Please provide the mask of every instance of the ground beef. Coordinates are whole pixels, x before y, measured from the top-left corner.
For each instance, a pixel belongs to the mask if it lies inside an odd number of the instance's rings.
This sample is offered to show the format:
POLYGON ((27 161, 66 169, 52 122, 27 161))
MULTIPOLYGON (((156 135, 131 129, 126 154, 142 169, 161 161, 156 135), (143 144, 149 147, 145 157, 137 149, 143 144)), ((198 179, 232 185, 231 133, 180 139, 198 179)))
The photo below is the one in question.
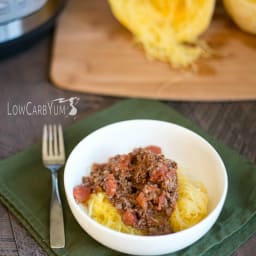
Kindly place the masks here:
POLYGON ((104 191, 110 200, 120 213, 124 223, 140 230, 146 235, 155 235, 171 233, 171 227, 169 222, 169 218, 175 206, 178 197, 177 188, 177 166, 176 162, 165 158, 159 147, 153 146, 149 146, 145 148, 137 148, 128 154, 118 155, 111 157, 107 163, 99 164, 95 163, 92 168, 91 176, 83 178, 83 185, 92 193, 104 191))

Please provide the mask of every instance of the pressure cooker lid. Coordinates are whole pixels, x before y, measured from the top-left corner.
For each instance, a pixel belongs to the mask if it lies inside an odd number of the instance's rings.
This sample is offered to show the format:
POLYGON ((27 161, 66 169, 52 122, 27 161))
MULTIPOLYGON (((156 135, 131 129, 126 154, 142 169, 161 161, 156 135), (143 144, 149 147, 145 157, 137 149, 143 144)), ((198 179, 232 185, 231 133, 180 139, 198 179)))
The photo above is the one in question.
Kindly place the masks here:
MULTIPOLYGON (((31 46, 45 35, 53 26, 58 16, 65 5, 66 0, 48 0, 46 3, 41 0, 35 0, 40 2, 40 4, 34 7, 33 13, 27 16, 24 16, 24 12, 20 12, 21 18, 16 19, 12 19, 10 22, 0 23, 0 59, 5 58, 31 46)), ((0 0, 0 17, 1 15, 1 9, 6 6, 2 5, 0 0)), ((24 0, 17 0, 22 1, 24 0)))

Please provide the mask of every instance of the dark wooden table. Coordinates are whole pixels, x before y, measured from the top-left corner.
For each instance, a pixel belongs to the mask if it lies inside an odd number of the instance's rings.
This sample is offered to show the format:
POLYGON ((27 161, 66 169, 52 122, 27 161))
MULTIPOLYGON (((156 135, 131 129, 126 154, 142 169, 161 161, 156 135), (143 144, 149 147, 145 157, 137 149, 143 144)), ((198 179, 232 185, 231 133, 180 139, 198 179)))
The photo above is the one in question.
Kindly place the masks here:
MULTIPOLYGON (((51 57, 52 34, 50 32, 47 37, 30 49, 16 56, 0 62, 0 158, 3 159, 9 157, 33 144, 41 142, 41 131, 43 123, 57 121, 62 123, 65 127, 84 118, 93 113, 109 106, 120 99, 116 97, 106 97, 65 91, 55 88, 49 80, 48 76, 51 57), (60 97, 68 98, 73 97, 79 97, 80 101, 78 105, 78 113, 75 119, 70 117, 56 116, 10 116, 8 113, 8 105, 21 104, 26 104, 29 100, 34 104, 43 104, 48 101, 60 97)), ((180 102, 164 101, 164 103, 176 109, 192 120, 211 134, 248 158, 255 163, 256 161, 256 106, 255 102, 232 102, 226 103, 222 102, 212 103, 188 102, 180 102)), ((47 255, 43 251, 12 215, 0 203, 0 256, 22 256, 47 255)), ((255 235, 235 252, 234 256, 246 256, 255 255, 256 247, 256 235, 255 235)))

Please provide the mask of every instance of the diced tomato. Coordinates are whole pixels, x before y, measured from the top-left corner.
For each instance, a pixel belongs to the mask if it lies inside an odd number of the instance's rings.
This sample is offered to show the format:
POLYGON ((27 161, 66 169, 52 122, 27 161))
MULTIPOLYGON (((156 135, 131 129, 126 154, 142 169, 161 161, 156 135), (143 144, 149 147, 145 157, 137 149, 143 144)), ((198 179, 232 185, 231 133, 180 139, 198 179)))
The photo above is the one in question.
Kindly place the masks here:
POLYGON ((146 198, 143 192, 140 192, 136 199, 137 203, 145 210, 146 210, 148 205, 147 202, 146 198))
POLYGON ((137 222, 137 218, 135 214, 136 213, 134 213, 130 210, 126 210, 122 215, 122 219, 124 223, 125 224, 131 226, 135 225, 137 222))
POLYGON ((161 148, 157 146, 153 145, 149 145, 151 146, 148 146, 145 148, 151 151, 156 154, 161 154, 162 152, 161 148))
POLYGON ((168 170, 167 166, 166 165, 162 165, 162 166, 158 168, 155 171, 154 169, 150 175, 150 181, 151 181, 155 182, 159 180, 163 180, 165 177, 168 170))
POLYGON ((106 179, 106 185, 105 183, 106 188, 106 192, 108 196, 113 197, 115 195, 117 188, 117 183, 115 178, 113 174, 109 174, 106 179))
POLYGON ((79 185, 75 187, 74 187, 73 191, 73 195, 75 199, 78 203, 82 203, 86 202, 89 198, 91 193, 91 189, 88 187, 82 184, 80 185, 79 185))

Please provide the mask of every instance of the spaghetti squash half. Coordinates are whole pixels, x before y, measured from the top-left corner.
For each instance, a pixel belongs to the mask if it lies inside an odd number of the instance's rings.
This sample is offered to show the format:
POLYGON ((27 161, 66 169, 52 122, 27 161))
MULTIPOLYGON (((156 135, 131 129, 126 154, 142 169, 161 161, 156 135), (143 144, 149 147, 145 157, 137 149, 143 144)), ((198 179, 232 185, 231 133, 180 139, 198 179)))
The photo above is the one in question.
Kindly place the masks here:
POLYGON ((145 51, 148 59, 157 59, 165 62, 169 62, 173 67, 184 67, 191 64, 203 54, 204 48, 197 38, 208 28, 211 21, 215 5, 215 0, 109 0, 109 2, 112 12, 118 21, 130 31, 134 35, 135 41, 141 44, 145 51))

